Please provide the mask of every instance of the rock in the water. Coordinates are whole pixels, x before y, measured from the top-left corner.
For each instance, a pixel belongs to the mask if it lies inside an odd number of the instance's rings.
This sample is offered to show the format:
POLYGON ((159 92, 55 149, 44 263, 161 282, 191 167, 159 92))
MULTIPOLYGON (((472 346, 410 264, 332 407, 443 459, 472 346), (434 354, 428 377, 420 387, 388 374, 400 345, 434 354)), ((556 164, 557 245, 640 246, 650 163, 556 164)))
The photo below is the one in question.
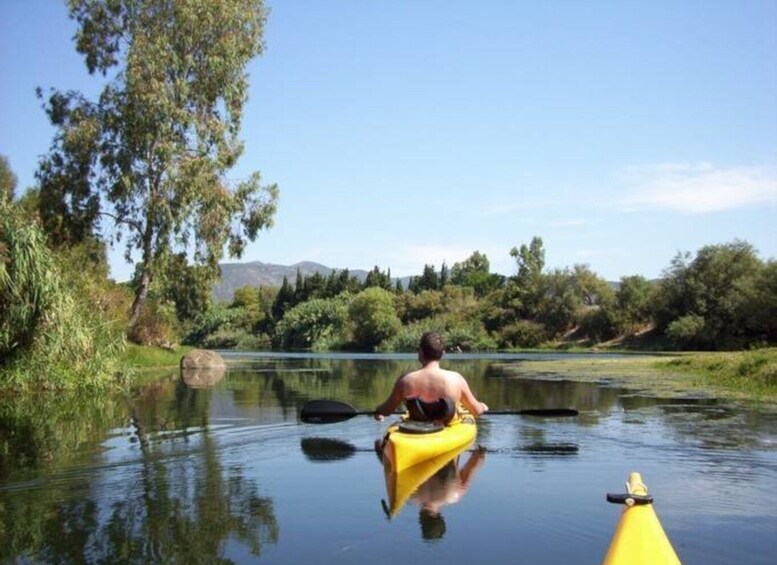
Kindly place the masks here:
POLYGON ((221 380, 224 376, 226 372, 226 364, 222 357, 217 353, 209 350, 194 350, 181 359, 181 377, 185 384, 191 387, 207 387, 212 386, 221 380))
POLYGON ((197 349, 190 352, 181 359, 181 369, 213 369, 220 368, 226 370, 226 364, 223 358, 217 353, 213 351, 197 349))
POLYGON ((181 369, 181 378, 186 385, 192 388, 205 388, 213 386, 221 380, 226 373, 226 369, 181 369))

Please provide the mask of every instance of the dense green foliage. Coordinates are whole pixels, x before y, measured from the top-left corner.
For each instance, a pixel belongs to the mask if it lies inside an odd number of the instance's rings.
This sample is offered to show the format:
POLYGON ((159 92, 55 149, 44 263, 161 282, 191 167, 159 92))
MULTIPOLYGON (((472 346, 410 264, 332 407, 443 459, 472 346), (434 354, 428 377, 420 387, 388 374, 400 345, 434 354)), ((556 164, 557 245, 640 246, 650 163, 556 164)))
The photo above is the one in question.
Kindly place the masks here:
POLYGON ((282 349, 304 349, 323 350, 337 347, 347 342, 348 319, 348 296, 328 299, 316 298, 296 305, 285 314, 276 327, 276 346, 282 349))
MULTIPOLYGON (((103 386, 111 381, 117 369, 116 356, 124 345, 123 330, 114 314, 114 306, 121 301, 121 291, 117 293, 107 284, 94 279, 83 271, 71 272, 62 266, 77 257, 78 248, 56 257, 47 246, 45 237, 36 223, 30 222, 12 203, 2 200, 0 204, 0 386, 7 388, 73 388, 103 386)), ((88 267, 88 261, 81 260, 81 264, 88 267)))
POLYGON ((439 271, 426 264, 420 276, 412 277, 407 291, 390 283, 389 273, 375 267, 361 285, 345 271, 324 276, 297 277, 293 285, 286 280, 280 289, 240 288, 227 311, 240 311, 217 327, 201 328, 194 343, 203 336, 231 335, 231 343, 251 343, 251 337, 281 348, 304 349, 349 348, 394 351, 412 351, 421 333, 432 329, 443 332, 450 350, 485 350, 597 344, 608 341, 616 345, 668 349, 717 349, 750 347, 777 343, 777 268, 774 261, 762 262, 749 244, 740 242, 704 247, 693 260, 689 254, 679 255, 657 282, 637 275, 624 277, 616 286, 607 282, 584 265, 544 271, 545 249, 541 238, 535 237, 530 244, 512 248, 510 254, 516 261, 516 274, 510 278, 490 273, 488 257, 476 250, 469 259, 455 264, 448 275, 445 267, 439 271), (324 312, 338 296, 347 307, 347 319, 324 312))

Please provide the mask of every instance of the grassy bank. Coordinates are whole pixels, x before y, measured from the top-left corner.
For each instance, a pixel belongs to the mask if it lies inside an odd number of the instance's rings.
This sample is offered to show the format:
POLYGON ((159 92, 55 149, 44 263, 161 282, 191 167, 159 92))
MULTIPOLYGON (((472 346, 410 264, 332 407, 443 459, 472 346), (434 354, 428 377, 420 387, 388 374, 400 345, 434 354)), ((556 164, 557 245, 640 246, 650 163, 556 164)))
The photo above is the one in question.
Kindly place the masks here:
POLYGON ((771 348, 744 352, 735 352, 692 354, 685 355, 658 363, 658 367, 668 372, 677 372, 692 376, 697 384, 739 396, 777 401, 777 348, 771 348))
POLYGON ((158 369, 178 367, 183 356, 194 348, 186 346, 179 346, 172 349, 165 349, 157 347, 128 344, 123 354, 121 361, 121 366, 125 368, 136 369, 158 369))
POLYGON ((514 377, 539 377, 551 379, 590 382, 618 386, 647 394, 673 397, 682 396, 714 396, 777 403, 777 348, 745 352, 701 353, 676 353, 661 355, 632 355, 622 358, 595 357, 546 361, 523 361, 503 365, 502 370, 514 377))

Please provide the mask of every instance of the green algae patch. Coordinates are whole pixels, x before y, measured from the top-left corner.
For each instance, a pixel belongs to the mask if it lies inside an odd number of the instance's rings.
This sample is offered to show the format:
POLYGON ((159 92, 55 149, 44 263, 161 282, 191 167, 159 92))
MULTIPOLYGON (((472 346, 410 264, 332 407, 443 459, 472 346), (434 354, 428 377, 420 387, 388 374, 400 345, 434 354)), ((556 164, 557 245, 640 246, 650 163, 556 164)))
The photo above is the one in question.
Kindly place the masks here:
POLYGON ((701 353, 685 353, 654 355, 632 355, 621 357, 595 357, 543 360, 529 360, 500 364, 498 370, 500 376, 512 378, 539 378, 547 380, 563 380, 594 383, 606 386, 620 387, 639 394, 664 397, 719 397, 760 402, 777 403, 777 348, 747 352, 701 353))
POLYGON ((777 401, 777 349, 772 348, 742 352, 727 352, 684 355, 664 362, 661 367, 668 371, 692 375, 698 384, 730 393, 737 397, 748 398, 773 402, 777 401))

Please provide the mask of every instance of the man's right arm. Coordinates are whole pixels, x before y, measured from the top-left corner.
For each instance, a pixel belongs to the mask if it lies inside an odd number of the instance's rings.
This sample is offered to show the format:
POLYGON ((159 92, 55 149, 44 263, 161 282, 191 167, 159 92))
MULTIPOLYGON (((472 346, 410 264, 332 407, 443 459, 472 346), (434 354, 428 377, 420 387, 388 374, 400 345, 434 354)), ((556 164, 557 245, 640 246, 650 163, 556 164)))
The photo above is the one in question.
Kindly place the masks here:
POLYGON ((400 404, 404 400, 403 390, 404 376, 397 379, 389 396, 385 401, 376 408, 374 416, 376 420, 381 421, 388 415, 392 413, 400 404))
POLYGON ((489 410, 488 406, 484 403, 477 400, 471 390, 466 379, 460 375, 462 384, 461 395, 461 399, 463 403, 468 409, 469 411, 478 416, 489 410))

